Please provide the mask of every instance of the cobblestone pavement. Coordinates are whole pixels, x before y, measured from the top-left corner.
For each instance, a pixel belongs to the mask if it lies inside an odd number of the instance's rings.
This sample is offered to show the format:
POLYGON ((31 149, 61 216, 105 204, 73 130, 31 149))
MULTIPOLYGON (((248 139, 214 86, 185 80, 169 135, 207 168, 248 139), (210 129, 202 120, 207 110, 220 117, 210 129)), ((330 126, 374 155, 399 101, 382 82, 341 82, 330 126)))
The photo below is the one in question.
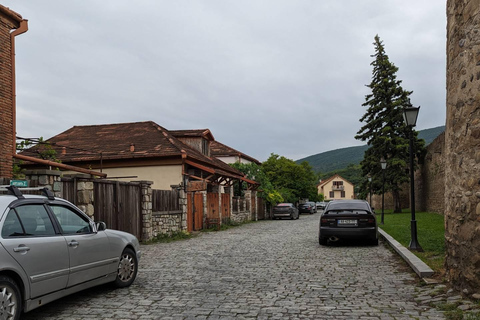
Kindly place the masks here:
POLYGON ((142 246, 143 255, 137 280, 129 289, 115 289, 108 285, 90 289, 54 302, 24 315, 23 319, 201 319, 380 319, 444 319, 442 312, 422 304, 418 297, 420 288, 415 274, 383 243, 376 247, 353 243, 347 243, 327 247, 319 246, 317 236, 319 214, 311 215, 303 214, 299 220, 261 221, 219 232, 200 233, 198 237, 178 242, 142 246))

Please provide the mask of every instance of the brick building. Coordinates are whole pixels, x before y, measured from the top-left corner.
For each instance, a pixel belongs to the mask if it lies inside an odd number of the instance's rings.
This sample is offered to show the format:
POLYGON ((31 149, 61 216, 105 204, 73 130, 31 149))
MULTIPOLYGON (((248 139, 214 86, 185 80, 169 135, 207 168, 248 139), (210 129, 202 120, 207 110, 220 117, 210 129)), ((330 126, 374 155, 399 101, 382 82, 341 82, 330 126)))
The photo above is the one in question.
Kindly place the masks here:
POLYGON ((6 7, 0 5, 0 177, 8 178, 12 177, 13 154, 15 153, 15 137, 16 133, 15 100, 15 36, 23 33, 28 30, 27 20, 24 20, 20 15, 6 7))

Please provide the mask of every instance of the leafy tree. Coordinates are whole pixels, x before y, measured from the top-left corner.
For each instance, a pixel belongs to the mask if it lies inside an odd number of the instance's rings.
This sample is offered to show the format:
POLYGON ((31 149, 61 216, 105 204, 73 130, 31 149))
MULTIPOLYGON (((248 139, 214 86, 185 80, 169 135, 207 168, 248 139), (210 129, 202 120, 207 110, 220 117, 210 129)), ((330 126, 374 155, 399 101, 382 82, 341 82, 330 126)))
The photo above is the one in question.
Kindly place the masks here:
MULTIPOLYGON (((255 181, 260 183, 260 192, 259 196, 265 199, 269 204, 274 205, 280 203, 284 200, 279 191, 275 190, 272 184, 263 170, 263 168, 255 163, 251 163, 247 164, 243 163, 232 163, 231 166, 245 174, 247 178, 255 181)), ((238 189, 238 183, 234 183, 234 191, 238 196, 238 189)), ((242 184, 242 190, 246 189, 246 184, 244 181, 242 184)))
POLYGON ((316 201, 318 197, 316 184, 318 180, 311 166, 306 162, 299 164, 296 163, 292 160, 272 153, 268 160, 262 163, 263 170, 275 189, 279 191, 285 201, 295 203, 303 198, 307 198, 312 201, 316 201))
MULTIPOLYGON (((387 168, 385 174, 385 190, 393 193, 395 208, 395 212, 401 212, 401 206, 399 194, 401 185, 409 181, 408 169, 409 149, 409 137, 410 129, 405 126, 403 119, 403 108, 411 106, 409 97, 413 92, 404 90, 401 86, 401 81, 397 79, 396 73, 398 69, 394 64, 390 62, 380 38, 376 34, 374 43, 375 49, 374 60, 371 64, 373 68, 371 83, 367 86, 372 92, 366 95, 365 100, 362 106, 367 107, 367 111, 359 121, 365 123, 358 132, 355 138, 362 141, 366 141, 369 147, 365 152, 364 158, 361 162, 363 178, 361 185, 362 190, 369 190, 367 175, 372 175, 372 192, 380 193, 382 189, 382 170, 379 162, 382 156, 387 160, 387 168)), ((418 140, 417 131, 413 131, 414 147, 415 155, 420 156, 424 151, 424 140, 418 140)))

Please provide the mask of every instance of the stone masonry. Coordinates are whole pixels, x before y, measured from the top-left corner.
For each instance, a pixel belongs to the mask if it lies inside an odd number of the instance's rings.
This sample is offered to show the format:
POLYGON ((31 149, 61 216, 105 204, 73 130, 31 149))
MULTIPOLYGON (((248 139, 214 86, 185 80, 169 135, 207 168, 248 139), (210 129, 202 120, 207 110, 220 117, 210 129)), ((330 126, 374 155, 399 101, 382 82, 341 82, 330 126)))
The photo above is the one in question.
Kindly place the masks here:
POLYGON ((447 99, 445 180, 446 181, 445 202, 446 248, 447 254, 446 263, 447 277, 456 289, 461 289, 468 293, 480 287, 480 133, 480 0, 447 0, 447 99))

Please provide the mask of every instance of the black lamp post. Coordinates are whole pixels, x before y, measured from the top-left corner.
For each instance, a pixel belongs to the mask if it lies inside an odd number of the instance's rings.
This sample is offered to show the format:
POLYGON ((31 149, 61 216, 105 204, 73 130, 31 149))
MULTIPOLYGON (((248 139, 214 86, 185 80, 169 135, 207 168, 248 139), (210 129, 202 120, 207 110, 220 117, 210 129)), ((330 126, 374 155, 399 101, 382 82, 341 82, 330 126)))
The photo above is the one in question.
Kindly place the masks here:
POLYGON ((382 226, 384 223, 384 202, 385 184, 385 172, 387 165, 387 161, 382 157, 380 161, 381 166, 382 170, 382 176, 383 180, 382 185, 382 206, 381 221, 382 226))
POLYGON ((417 223, 415 217, 415 202, 414 179, 414 168, 413 135, 413 128, 416 124, 417 119, 420 107, 417 108, 413 107, 405 107, 403 115, 405 123, 410 129, 409 135, 410 135, 409 139, 410 167, 410 189, 411 195, 410 199, 411 203, 411 241, 409 245, 409 249, 417 251, 424 252, 418 241, 417 236, 417 223))
POLYGON ((371 207, 372 203, 372 187, 371 189, 372 184, 371 181, 372 183, 372 178, 369 174, 368 176, 369 186, 369 192, 370 200, 369 202, 371 207))

